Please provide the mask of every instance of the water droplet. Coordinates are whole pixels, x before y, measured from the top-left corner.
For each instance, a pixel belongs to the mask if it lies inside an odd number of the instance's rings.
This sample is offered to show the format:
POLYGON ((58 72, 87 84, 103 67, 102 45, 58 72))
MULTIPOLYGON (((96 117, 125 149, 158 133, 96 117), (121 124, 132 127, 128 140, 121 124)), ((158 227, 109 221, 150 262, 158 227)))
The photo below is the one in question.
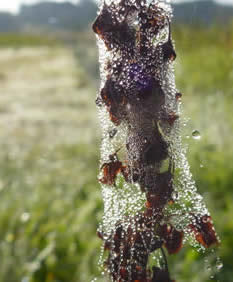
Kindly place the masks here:
POLYGON ((134 24, 135 25, 137 26, 139 23, 138 19, 135 19, 134 24))
POLYGON ((114 130, 113 128, 110 132, 109 130, 109 136, 111 139, 114 138, 115 134, 116 136, 117 130, 115 127, 114 130))
POLYGON ((20 218, 22 222, 27 222, 30 218, 30 214, 26 212, 24 212, 21 216, 21 218, 20 218))
POLYGON ((217 270, 221 270, 223 266, 223 264, 221 260, 219 258, 216 263, 216 266, 217 270))
POLYGON ((196 140, 200 140, 201 139, 201 135, 199 131, 198 130, 194 130, 192 133, 192 138, 196 140))

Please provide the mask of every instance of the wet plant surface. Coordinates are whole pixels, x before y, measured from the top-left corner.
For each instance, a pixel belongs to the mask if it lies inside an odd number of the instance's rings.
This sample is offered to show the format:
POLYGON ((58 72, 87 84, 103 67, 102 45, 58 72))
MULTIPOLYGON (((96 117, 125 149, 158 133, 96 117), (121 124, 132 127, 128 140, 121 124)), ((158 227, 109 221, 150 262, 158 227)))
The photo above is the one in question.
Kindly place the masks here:
MULTIPOLYGON (((93 25, 93 29, 99 38, 101 89, 96 101, 102 126, 103 137, 101 151, 102 164, 100 171, 104 204, 104 211, 103 222, 98 231, 98 235, 104 242, 103 251, 107 251, 107 258, 103 260, 104 268, 113 281, 173 281, 169 273, 166 255, 163 248, 170 254, 175 254, 179 252, 183 245, 187 241, 200 251, 220 243, 215 231, 211 217, 201 197, 197 192, 181 141, 179 116, 181 95, 175 86, 173 65, 176 55, 171 36, 171 11, 167 5, 156 2, 122 0, 117 2, 111 1, 102 3, 99 14, 93 25), (150 269, 149 258, 154 251, 157 258, 154 266, 150 269), (106 133, 113 131, 112 126, 119 128, 113 138, 106 133), (158 249, 162 253, 162 257, 158 257, 158 249)), ((192 134, 194 139, 200 139, 200 134, 196 129, 192 134)))

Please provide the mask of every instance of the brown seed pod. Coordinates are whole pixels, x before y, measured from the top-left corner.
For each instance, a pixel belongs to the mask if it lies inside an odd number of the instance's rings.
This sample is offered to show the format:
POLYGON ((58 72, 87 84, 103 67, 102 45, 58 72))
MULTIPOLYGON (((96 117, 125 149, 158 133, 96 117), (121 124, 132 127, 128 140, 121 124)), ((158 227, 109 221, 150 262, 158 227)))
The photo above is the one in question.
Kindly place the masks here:
POLYGON ((111 121, 116 125, 118 126, 121 122, 124 116, 123 110, 124 106, 124 99, 122 94, 123 90, 118 84, 117 86, 111 78, 109 79, 108 79, 104 87, 101 91, 100 95, 103 102, 105 104, 110 116, 111 121))
POLYGON ((174 49, 171 37, 171 26, 169 21, 168 19, 169 25, 169 30, 168 41, 162 45, 162 47, 163 57, 164 61, 169 61, 167 60, 174 61, 176 58, 176 53, 174 49))
POLYGON ((126 167, 122 165, 122 162, 118 160, 116 152, 115 154, 109 156, 110 162, 106 163, 103 164, 101 168, 103 171, 103 177, 100 179, 99 180, 102 184, 111 185, 109 186, 114 185, 115 187, 115 181, 118 174, 122 172, 125 173, 126 167))
POLYGON ((213 245, 219 244, 219 241, 218 241, 216 232, 213 225, 212 219, 210 216, 206 215, 200 218, 196 216, 193 218, 195 218, 195 222, 194 224, 190 224, 189 226, 194 233, 197 241, 206 248, 208 248, 213 245))
MULTIPOLYGON (((136 35, 134 29, 130 28, 126 21, 119 22, 114 13, 114 6, 111 10, 105 3, 101 12, 96 19, 92 27, 94 32, 99 35, 99 36, 104 42, 108 50, 114 50, 127 51, 128 54, 134 51, 136 35)), ((128 14, 126 12, 125 16, 128 14)))
POLYGON ((153 276, 151 282, 175 282, 175 280, 171 280, 170 277, 170 276, 167 270, 161 269, 157 267, 153 267, 153 276))
POLYGON ((169 225, 163 225, 158 228, 158 231, 157 231, 160 236, 160 237, 164 239, 164 244, 169 254, 174 254, 179 252, 182 247, 182 243, 184 235, 184 233, 185 232, 176 230, 173 226, 169 225))

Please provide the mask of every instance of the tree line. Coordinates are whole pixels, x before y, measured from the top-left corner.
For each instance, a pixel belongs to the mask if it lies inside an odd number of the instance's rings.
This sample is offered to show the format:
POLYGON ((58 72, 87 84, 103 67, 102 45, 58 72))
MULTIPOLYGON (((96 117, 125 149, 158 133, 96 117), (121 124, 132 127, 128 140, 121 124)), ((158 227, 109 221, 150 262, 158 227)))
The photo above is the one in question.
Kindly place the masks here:
MULTIPOLYGON (((87 28, 93 21, 96 16, 97 10, 98 8, 96 2, 89 0, 81 0, 76 5, 69 2, 58 3, 49 1, 35 4, 23 4, 20 9, 19 13, 15 15, 7 12, 0 12, 0 32, 22 31, 31 27, 43 28, 55 30, 61 29, 64 30, 77 30, 79 31, 87 28)), ((233 15, 233 6, 220 5, 211 0, 203 0, 191 2, 181 3, 173 5, 174 13, 174 21, 177 23, 210 25, 217 22, 221 24, 225 24, 230 21, 232 21, 233 15)))

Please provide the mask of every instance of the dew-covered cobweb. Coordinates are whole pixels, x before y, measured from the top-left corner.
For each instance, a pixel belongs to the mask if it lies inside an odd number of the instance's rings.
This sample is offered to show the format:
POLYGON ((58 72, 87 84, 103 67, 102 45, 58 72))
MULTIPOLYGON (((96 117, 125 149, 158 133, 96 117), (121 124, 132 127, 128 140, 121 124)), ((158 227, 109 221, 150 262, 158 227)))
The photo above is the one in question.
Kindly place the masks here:
MULTIPOLYGON (((202 197, 197 191, 186 156, 186 150, 182 143, 181 133, 183 125, 181 114, 181 94, 175 85, 174 66, 176 55, 171 33, 172 10, 169 1, 123 0, 106 0, 99 2, 99 13, 93 25, 93 29, 97 36, 99 51, 100 73, 101 80, 100 89, 96 101, 100 123, 102 128, 102 138, 99 180, 101 184, 104 206, 104 215, 98 230, 98 234, 104 242, 100 261, 103 268, 109 274, 112 281, 157 281, 159 275, 166 275, 166 262, 161 262, 164 258, 164 247, 169 254, 178 252, 186 242, 199 250, 203 250, 219 242, 213 226, 212 220, 202 197), (151 268, 149 261, 151 257, 155 259, 156 267, 151 268)), ((200 135, 197 130, 192 133, 194 139, 199 139, 200 135)))

